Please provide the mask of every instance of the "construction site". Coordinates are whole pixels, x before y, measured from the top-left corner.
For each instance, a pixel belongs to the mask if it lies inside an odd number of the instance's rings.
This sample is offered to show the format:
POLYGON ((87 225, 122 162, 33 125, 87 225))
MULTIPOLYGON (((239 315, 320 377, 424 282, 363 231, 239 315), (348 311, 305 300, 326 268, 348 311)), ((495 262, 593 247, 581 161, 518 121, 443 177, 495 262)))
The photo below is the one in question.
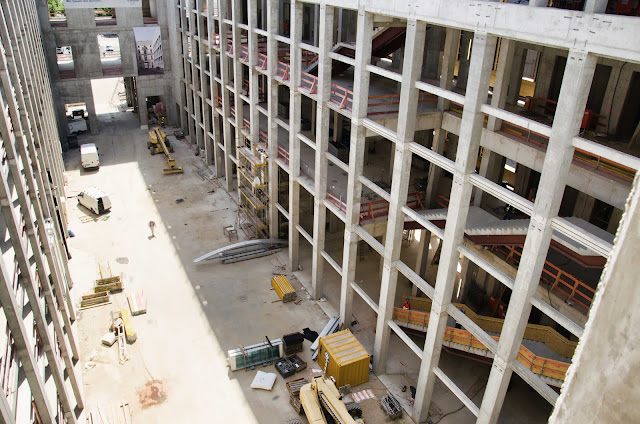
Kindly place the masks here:
POLYGON ((640 423, 640 359, 638 262, 635 254, 640 235, 640 4, 624 0, 426 0, 419 2, 353 0, 1 0, 0 5, 0 132, 3 150, 0 219, 5 232, 0 267, 0 424, 101 424, 223 422, 272 424, 493 423, 640 423))

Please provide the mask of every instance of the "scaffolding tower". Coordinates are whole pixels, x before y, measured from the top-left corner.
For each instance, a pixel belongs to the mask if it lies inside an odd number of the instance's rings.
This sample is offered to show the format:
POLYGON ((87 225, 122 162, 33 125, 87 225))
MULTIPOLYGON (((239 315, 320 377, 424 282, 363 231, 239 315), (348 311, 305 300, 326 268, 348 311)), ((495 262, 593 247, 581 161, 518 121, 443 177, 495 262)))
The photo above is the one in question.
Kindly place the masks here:
POLYGON ((267 209, 269 200, 267 192, 268 182, 267 157, 264 153, 260 152, 254 147, 248 147, 251 145, 245 137, 245 145, 238 148, 238 166, 239 208, 249 225, 244 226, 251 228, 256 238, 267 238, 269 233, 268 228, 267 209))

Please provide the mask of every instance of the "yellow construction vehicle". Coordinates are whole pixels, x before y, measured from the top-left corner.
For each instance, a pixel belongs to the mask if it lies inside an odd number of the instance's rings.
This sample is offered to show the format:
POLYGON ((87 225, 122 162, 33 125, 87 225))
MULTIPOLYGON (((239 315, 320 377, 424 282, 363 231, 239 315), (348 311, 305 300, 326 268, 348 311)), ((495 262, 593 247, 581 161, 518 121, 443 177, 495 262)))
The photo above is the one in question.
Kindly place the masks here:
POLYGON ((323 376, 318 376, 313 378, 311 382, 300 388, 300 400, 306 416, 310 424, 325 424, 329 423, 344 424, 364 424, 361 408, 355 403, 347 405, 343 402, 342 397, 332 380, 323 376))
POLYGON ((151 155, 155 155, 157 153, 164 153, 167 159, 167 166, 163 170, 164 174, 183 173, 183 168, 176 165, 176 161, 172 157, 170 153, 174 152, 173 146, 171 144, 167 139, 166 133, 158 127, 154 127, 153 131, 149 131, 149 141, 147 142, 147 146, 150 151, 151 155))

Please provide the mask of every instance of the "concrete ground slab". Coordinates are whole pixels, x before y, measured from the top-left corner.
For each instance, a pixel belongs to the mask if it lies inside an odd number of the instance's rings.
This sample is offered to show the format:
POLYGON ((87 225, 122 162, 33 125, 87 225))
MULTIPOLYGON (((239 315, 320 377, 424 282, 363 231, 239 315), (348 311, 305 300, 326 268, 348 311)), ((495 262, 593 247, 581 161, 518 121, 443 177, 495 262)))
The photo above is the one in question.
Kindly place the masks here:
MULTIPOLYGON (((196 422, 208 417, 242 423, 281 423, 296 416, 289 403, 284 380, 278 375, 274 389, 269 392, 254 390, 249 387, 257 370, 230 372, 226 362, 226 350, 256 343, 307 327, 319 332, 329 318, 315 302, 310 301, 306 292, 277 255, 229 265, 213 262, 193 264, 194 258, 229 243, 221 228, 235 223, 237 208, 234 200, 211 176, 211 172, 185 143, 170 137, 178 162, 186 170, 183 174, 163 175, 164 158, 160 155, 150 156, 146 147, 147 133, 138 129, 137 117, 131 112, 99 115, 101 133, 95 136, 81 135, 79 143, 94 142, 99 148, 101 165, 98 171, 83 171, 79 165, 79 150, 71 150, 65 154, 67 194, 70 198, 86 187, 96 186, 110 195, 113 210, 96 217, 69 198, 69 226, 76 236, 68 240, 73 257, 69 264, 74 281, 73 300, 77 304, 81 295, 90 292, 100 264, 109 267, 114 275, 123 275, 126 290, 142 289, 148 301, 148 313, 131 318, 139 339, 126 347, 129 361, 119 364, 117 348, 101 345, 100 340, 110 327, 110 312, 127 308, 125 293, 111 295, 111 304, 79 312, 78 331, 87 413, 98 407, 104 410, 129 402, 135 422, 196 422), (287 274, 302 300, 300 304, 280 302, 269 284, 271 276, 277 273, 287 274), (157 223, 155 237, 151 237, 148 223, 151 219, 157 223)), ((305 350, 299 355, 309 363, 308 369, 289 379, 310 375, 317 364, 310 359, 309 342, 305 342, 305 350)), ((364 409, 369 424, 384 421, 378 404, 364 409)), ((273 365, 259 370, 275 372, 273 365)), ((378 381, 375 390, 385 390, 378 381)), ((241 241, 247 238, 239 231, 241 241)))

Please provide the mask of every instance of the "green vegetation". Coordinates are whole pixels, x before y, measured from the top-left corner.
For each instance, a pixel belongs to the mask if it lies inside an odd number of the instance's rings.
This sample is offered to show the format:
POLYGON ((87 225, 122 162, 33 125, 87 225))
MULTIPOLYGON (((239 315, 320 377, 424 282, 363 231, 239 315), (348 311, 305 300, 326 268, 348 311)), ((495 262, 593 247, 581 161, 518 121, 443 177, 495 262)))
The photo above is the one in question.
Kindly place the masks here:
POLYGON ((49 12, 52 13, 64 13, 64 9, 63 0, 47 0, 49 12))

